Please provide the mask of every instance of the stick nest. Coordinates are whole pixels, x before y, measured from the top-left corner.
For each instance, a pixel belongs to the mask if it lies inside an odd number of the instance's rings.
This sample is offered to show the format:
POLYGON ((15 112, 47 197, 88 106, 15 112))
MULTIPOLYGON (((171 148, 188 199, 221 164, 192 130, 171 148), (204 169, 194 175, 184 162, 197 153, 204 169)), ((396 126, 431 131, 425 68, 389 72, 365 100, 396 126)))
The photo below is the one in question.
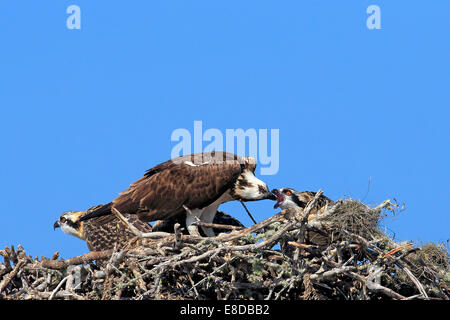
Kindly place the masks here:
POLYGON ((388 200, 373 209, 354 199, 340 200, 313 219, 309 218, 311 209, 321 191, 314 198, 303 211, 283 211, 253 226, 208 238, 203 238, 182 234, 178 225, 173 233, 159 233, 154 238, 136 239, 123 248, 90 253, 64 260, 58 258, 58 252, 51 258, 31 258, 20 245, 8 247, 0 251, 5 260, 0 265, 0 299, 207 299, 288 299, 307 300, 330 299, 342 300, 401 299, 450 299, 450 267, 448 250, 444 244, 428 243, 416 248, 410 243, 397 243, 380 229, 379 223, 385 213, 396 209, 388 200))

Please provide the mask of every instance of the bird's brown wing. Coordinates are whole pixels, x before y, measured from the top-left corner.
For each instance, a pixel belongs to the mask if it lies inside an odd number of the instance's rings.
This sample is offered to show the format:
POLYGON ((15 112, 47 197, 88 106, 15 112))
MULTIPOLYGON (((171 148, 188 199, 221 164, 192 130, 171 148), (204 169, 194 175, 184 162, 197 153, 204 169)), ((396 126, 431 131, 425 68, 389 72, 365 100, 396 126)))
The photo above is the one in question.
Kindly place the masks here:
MULTIPOLYGON (((313 216, 317 214, 321 214, 324 212, 327 205, 329 207, 334 204, 334 201, 327 197, 323 195, 320 195, 315 205, 312 209, 311 211, 311 215, 313 216)), ((309 191, 303 191, 301 192, 296 192, 297 197, 299 198, 303 204, 304 202, 305 208, 309 201, 310 201, 315 197, 316 193, 317 192, 309 191)))
POLYGON ((242 161, 233 154, 223 153, 218 156, 211 153, 207 154, 196 154, 180 157, 161 164, 149 170, 142 178, 135 182, 117 198, 113 202, 113 206, 122 213, 137 213, 139 218, 144 221, 162 220, 177 216, 185 212, 183 205, 191 209, 205 207, 215 201, 227 190, 231 188, 241 172, 242 161))

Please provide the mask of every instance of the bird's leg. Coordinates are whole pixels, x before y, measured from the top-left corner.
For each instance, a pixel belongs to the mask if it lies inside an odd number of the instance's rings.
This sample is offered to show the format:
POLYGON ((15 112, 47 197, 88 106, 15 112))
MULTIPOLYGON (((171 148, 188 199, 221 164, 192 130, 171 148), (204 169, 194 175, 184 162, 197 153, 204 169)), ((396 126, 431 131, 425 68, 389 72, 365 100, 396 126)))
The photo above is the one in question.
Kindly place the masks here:
MULTIPOLYGON (((210 206, 204 209, 201 214, 201 221, 204 222, 209 223, 213 223, 215 215, 216 215, 217 209, 218 206, 212 205, 210 205, 210 206)), ((201 227, 207 237, 212 237, 216 236, 212 227, 204 226, 205 225, 201 226, 201 227)))
POLYGON ((196 221, 200 221, 199 217, 192 212, 187 206, 183 205, 183 207, 186 211, 187 212, 186 217, 186 226, 188 231, 190 235, 197 236, 201 236, 198 229, 198 226, 192 224, 196 221))

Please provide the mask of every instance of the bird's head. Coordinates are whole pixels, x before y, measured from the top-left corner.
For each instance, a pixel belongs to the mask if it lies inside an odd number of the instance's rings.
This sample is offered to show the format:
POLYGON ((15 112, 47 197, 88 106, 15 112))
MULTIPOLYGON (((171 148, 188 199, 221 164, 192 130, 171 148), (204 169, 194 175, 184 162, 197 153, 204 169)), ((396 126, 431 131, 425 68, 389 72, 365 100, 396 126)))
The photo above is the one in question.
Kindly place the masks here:
POLYGON ((252 157, 243 157, 242 170, 240 175, 236 181, 232 189, 232 194, 234 198, 244 201, 253 201, 267 199, 276 200, 276 198, 269 190, 267 184, 262 181, 256 177, 254 173, 256 168, 256 160, 252 157))
POLYGON ((277 201, 274 206, 275 209, 279 207, 282 209, 292 208, 296 208, 300 207, 304 208, 309 200, 303 198, 302 194, 291 188, 282 188, 280 189, 273 189, 272 192, 275 196, 277 201))
POLYGON ((79 238, 83 240, 85 239, 83 233, 83 222, 79 221, 81 217, 85 214, 85 211, 69 211, 62 214, 59 219, 55 222, 53 226, 54 230, 57 228, 61 228, 64 233, 72 235, 79 238))

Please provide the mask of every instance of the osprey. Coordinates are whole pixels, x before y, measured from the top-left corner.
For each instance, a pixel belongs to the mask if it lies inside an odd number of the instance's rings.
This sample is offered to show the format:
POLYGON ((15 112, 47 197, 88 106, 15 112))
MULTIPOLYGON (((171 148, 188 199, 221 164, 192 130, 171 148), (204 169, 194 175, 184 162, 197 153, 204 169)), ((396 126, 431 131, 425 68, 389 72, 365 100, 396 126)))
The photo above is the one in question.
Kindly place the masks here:
MULTIPOLYGON (((276 196, 277 200, 273 208, 289 209, 290 207, 296 211, 302 211, 315 196, 317 192, 307 191, 299 192, 291 188, 283 188, 279 189, 273 189, 272 193, 276 196)), ((324 213, 326 209, 334 204, 335 202, 324 195, 320 195, 311 211, 308 217, 308 221, 314 220, 317 215, 324 213)), ((329 243, 329 236, 325 228, 322 228, 322 230, 318 229, 315 231, 308 231, 306 234, 306 241, 316 245, 325 245, 329 243)))
MULTIPOLYGON (((136 237, 128 228, 125 224, 113 215, 109 215, 93 218, 86 221, 81 221, 81 218, 91 212, 99 209, 105 207, 105 205, 99 205, 91 208, 86 211, 69 211, 62 214, 59 219, 53 225, 54 229, 59 228, 65 233, 72 235, 85 241, 90 251, 98 251, 112 249, 116 246, 122 248, 129 243, 130 240, 136 237)), ((140 232, 151 232, 152 229, 150 225, 139 220, 134 216, 127 214, 125 216, 131 224, 133 224, 140 232)))
MULTIPOLYGON (((117 209, 121 214, 126 213, 137 216, 140 221, 147 222, 168 219, 184 215, 188 232, 192 235, 199 235, 198 228, 191 224, 198 219, 205 222, 212 222, 220 204, 233 200, 252 201, 267 199, 277 200, 275 196, 270 192, 266 184, 255 176, 256 160, 251 157, 239 157, 234 154, 223 152, 212 152, 208 153, 199 153, 182 156, 164 162, 146 171, 143 177, 132 184, 115 199, 111 203, 111 207, 117 209)), ((111 208, 106 206, 93 211, 80 219, 83 221, 100 216, 112 214, 111 208)), ((206 236, 215 236, 212 228, 202 227, 206 236)))
MULTIPOLYGON (((127 226, 114 215, 108 215, 92 218, 85 221, 80 221, 83 216, 104 206, 105 205, 99 205, 91 208, 86 211, 69 211, 62 214, 58 220, 54 223, 53 228, 60 228, 64 233, 72 235, 85 241, 90 251, 100 251, 115 248, 113 247, 122 248, 131 242, 129 241, 136 237, 128 228, 127 226)), ((155 231, 169 232, 173 232, 175 223, 179 223, 183 226, 185 222, 175 218, 163 221, 159 221, 152 227, 147 223, 141 221, 134 215, 126 214, 124 215, 131 224, 143 233, 155 231)), ((217 211, 213 221, 214 224, 231 225, 233 226, 244 227, 238 220, 223 212, 217 211)), ((230 230, 218 228, 213 228, 216 235, 230 230)))
MULTIPOLYGON (((304 209, 310 200, 311 201, 315 196, 317 192, 307 191, 299 192, 294 189, 290 188, 283 188, 279 189, 273 189, 272 192, 276 197, 277 202, 275 203, 274 208, 278 208, 285 209, 292 208, 296 210, 304 209)), ((317 200, 314 207, 312 209, 308 220, 314 219, 315 215, 323 213, 327 207, 332 205, 335 202, 322 194, 317 200)))

